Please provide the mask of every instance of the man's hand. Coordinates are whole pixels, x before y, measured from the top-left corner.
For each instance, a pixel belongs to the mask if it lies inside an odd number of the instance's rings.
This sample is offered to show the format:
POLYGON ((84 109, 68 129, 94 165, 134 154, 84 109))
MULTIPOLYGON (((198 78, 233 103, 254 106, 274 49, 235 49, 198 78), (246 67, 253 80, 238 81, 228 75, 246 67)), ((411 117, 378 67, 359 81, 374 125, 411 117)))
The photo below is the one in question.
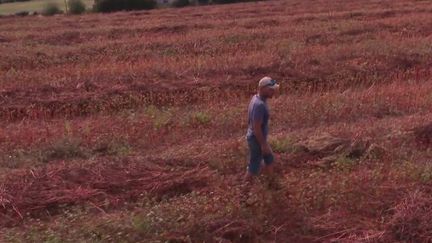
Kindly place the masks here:
POLYGON ((271 149, 263 134, 262 127, 262 120, 257 120, 256 122, 255 120, 253 124, 254 134, 258 142, 261 146, 261 153, 264 155, 268 155, 272 153, 271 149))
POLYGON ((261 147, 261 151, 263 155, 268 155, 272 153, 271 147, 270 147, 268 143, 264 143, 261 147))

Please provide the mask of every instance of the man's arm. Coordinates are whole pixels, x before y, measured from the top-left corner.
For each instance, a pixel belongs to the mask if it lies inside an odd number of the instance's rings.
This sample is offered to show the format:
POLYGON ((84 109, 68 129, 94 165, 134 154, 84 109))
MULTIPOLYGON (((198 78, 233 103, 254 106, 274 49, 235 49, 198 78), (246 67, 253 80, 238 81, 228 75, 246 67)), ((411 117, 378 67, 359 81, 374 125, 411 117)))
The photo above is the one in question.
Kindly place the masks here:
POLYGON ((262 129, 262 119, 257 119, 253 121, 253 128, 254 134, 257 140, 261 147, 261 151, 263 155, 266 155, 271 153, 271 149, 266 140, 264 137, 262 129))

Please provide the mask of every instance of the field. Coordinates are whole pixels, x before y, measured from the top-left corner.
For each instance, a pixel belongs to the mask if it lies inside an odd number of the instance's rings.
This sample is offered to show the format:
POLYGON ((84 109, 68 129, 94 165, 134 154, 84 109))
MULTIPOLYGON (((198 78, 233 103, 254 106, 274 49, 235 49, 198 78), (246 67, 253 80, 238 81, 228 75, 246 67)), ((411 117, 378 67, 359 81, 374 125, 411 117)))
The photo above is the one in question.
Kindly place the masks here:
MULTIPOLYGON (((5 15, 14 14, 21 11, 35 12, 42 12, 42 11, 47 3, 56 3, 61 10, 65 11, 65 4, 64 0, 31 0, 33 1, 21 2, 17 2, 0 4, 0 15, 5 15)), ((86 4, 87 8, 91 8, 93 5, 93 0, 85 0, 84 3, 86 4)))
POLYGON ((75 16, 0 18, 0 232, 1 242, 339 242, 426 242, 432 240, 432 198, 431 129, 428 125, 432 118, 432 2, 413 0, 313 0, 288 0, 250 3, 75 16), (247 105, 259 79, 268 74, 281 83, 280 94, 269 102, 272 116, 270 141, 277 158, 277 175, 283 188, 278 191, 268 186, 266 177, 259 177, 246 204, 240 204, 242 178, 246 168, 247 151, 245 138, 247 105))

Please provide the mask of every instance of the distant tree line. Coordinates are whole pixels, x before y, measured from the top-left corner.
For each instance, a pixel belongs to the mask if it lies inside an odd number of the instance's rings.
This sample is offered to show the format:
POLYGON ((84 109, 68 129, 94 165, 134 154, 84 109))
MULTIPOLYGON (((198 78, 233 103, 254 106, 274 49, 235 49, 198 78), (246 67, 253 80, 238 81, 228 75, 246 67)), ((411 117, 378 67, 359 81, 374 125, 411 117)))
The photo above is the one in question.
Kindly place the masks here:
POLYGON ((20 2, 24 2, 29 1, 31 0, 0 0, 0 4, 3 3, 20 2))
MULTIPOLYGON (((92 9, 88 10, 82 0, 66 0, 66 14, 81 14, 87 11, 100 12, 105 13, 119 11, 146 10, 154 9, 160 6, 183 7, 193 5, 224 4, 243 2, 247 2, 264 1, 266 0, 94 0, 94 4, 92 9)), ((47 16, 63 13, 58 4, 53 2, 48 2, 40 13, 34 13, 37 14, 41 14, 47 16)), ((35 1, 33 0, 0 0, 0 3, 35 1)), ((30 13, 26 11, 22 11, 14 14, 18 16, 25 16, 30 13)))
POLYGON ((153 9, 161 5, 167 5, 174 7, 183 7, 191 5, 196 5, 219 4, 225 4, 241 2, 250 2, 261 1, 259 0, 95 0, 94 7, 94 11, 99 12, 110 12, 121 11, 140 10, 144 10, 153 9))

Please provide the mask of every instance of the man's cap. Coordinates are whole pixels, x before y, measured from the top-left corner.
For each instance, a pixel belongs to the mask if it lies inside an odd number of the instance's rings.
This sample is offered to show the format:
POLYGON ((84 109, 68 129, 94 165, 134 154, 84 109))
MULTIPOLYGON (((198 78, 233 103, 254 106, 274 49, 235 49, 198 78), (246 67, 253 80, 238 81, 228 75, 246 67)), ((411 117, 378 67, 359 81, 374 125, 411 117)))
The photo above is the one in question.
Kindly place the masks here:
POLYGON ((259 82, 259 88, 266 87, 271 87, 269 88, 275 89, 279 88, 279 85, 276 80, 273 79, 269 77, 266 77, 262 78, 259 82))

